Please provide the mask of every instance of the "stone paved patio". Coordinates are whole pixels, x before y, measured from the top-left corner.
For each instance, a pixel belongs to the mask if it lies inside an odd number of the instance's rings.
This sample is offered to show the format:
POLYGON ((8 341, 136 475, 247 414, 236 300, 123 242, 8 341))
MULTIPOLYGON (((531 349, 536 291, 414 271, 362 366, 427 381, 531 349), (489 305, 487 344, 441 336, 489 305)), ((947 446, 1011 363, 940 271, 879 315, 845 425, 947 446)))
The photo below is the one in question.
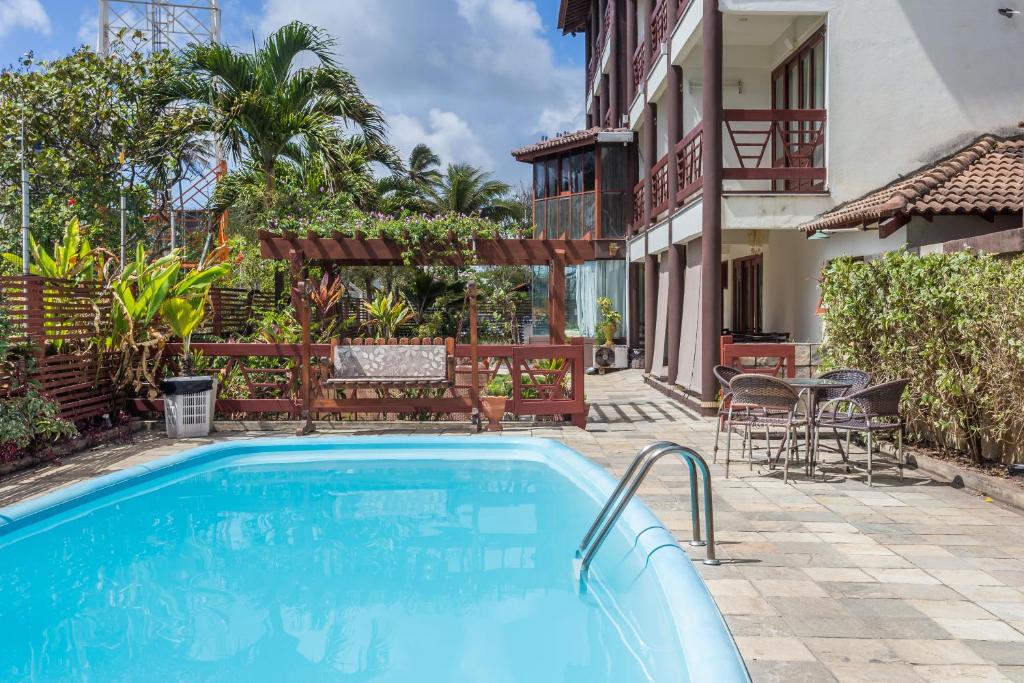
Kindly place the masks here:
MULTIPOLYGON (((755 681, 1024 681, 1024 515, 909 472, 904 481, 876 472, 874 489, 862 484, 861 477, 830 468, 826 482, 798 477, 787 486, 774 474, 741 464, 725 479, 721 464, 714 466, 716 530, 723 566, 711 567, 695 562, 726 618, 755 681)), ((620 475, 638 448, 658 438, 694 446, 711 458, 715 423, 701 419, 645 386, 637 370, 599 377, 588 377, 587 394, 594 404, 587 432, 571 428, 512 428, 506 432, 556 438, 620 475)), ((61 467, 42 468, 0 480, 0 505, 6 505, 67 484, 194 446, 205 440, 181 443, 149 435, 130 445, 99 448, 69 460, 61 467)), ((690 538, 686 468, 666 458, 640 490, 644 499, 681 541, 690 538)), ((349 431, 394 433, 395 427, 375 425, 349 431)), ((236 431, 216 438, 252 438, 260 435, 236 431)), ((449 434, 468 431, 459 426, 441 428, 449 434)), ((684 547, 697 560, 703 550, 684 547)))

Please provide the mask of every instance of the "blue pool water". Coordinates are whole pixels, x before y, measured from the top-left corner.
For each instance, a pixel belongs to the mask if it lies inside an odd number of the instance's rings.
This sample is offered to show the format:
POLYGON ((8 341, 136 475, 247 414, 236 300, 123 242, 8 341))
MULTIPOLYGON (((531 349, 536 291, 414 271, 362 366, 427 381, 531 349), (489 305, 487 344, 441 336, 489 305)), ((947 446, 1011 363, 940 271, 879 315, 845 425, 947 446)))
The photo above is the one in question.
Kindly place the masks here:
POLYGON ((0 680, 82 681, 241 681, 520 682, 743 681, 747 675, 716 607, 686 557, 643 505, 633 503, 594 563, 587 589, 582 595, 572 566, 573 550, 614 483, 605 473, 563 445, 532 439, 380 438, 370 439, 263 440, 204 447, 0 511, 0 680))

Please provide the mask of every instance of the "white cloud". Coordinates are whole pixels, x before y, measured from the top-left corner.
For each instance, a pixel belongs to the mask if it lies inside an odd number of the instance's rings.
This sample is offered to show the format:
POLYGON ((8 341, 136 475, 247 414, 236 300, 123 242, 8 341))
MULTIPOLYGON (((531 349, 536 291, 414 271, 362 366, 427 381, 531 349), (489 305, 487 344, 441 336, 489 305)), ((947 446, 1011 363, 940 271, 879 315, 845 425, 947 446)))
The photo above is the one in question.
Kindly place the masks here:
POLYGON ((427 125, 423 124, 418 118, 404 114, 397 114, 389 117, 390 125, 390 141, 406 154, 417 144, 426 143, 441 159, 443 165, 452 162, 466 162, 485 168, 492 168, 494 160, 489 152, 481 143, 467 122, 454 113, 432 108, 427 114, 427 125))
POLYGON ((546 37, 546 27, 534 0, 390 0, 386 2, 361 0, 265 0, 258 31, 264 34, 296 18, 323 27, 338 39, 338 61, 355 74, 366 93, 388 113, 392 141, 406 154, 417 141, 429 143, 445 160, 464 161, 489 167, 506 181, 515 182, 528 176, 528 167, 511 159, 510 150, 536 140, 538 136, 576 128, 583 122, 583 79, 580 67, 561 62, 546 37))
POLYGON ((92 12, 85 12, 81 15, 79 28, 77 32, 77 39, 80 44, 88 45, 98 49, 98 28, 99 24, 98 15, 92 12))
POLYGON ((29 30, 49 35, 51 31, 51 25, 49 17, 39 0, 0 0, 0 36, 4 36, 16 30, 22 29, 29 30))

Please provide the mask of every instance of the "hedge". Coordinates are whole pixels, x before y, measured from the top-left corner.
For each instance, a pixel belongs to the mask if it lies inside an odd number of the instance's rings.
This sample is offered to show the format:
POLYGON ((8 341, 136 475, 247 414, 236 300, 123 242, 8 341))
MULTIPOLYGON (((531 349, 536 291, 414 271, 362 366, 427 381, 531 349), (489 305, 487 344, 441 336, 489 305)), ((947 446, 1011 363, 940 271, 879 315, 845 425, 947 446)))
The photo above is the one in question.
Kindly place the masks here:
POLYGON ((874 383, 903 377, 912 380, 903 401, 913 439, 946 450, 966 453, 976 461, 993 458, 1010 460, 1021 457, 1020 439, 1024 430, 1024 258, 1002 259, 965 252, 919 256, 900 250, 864 263, 845 257, 830 262, 823 271, 821 287, 825 327, 821 368, 855 367, 872 372, 874 383))

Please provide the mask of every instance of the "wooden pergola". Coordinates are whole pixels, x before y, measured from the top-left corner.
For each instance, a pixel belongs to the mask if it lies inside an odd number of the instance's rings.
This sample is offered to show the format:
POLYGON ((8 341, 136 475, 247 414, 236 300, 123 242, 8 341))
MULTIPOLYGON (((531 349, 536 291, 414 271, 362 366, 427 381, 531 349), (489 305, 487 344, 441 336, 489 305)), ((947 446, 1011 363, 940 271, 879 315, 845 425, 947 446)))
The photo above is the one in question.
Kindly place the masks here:
MULTIPOLYGON (((549 283, 549 324, 551 344, 566 345, 565 314, 565 267, 597 259, 603 246, 591 240, 515 239, 475 239, 463 249, 453 250, 451 245, 418 245, 412 258, 407 260, 408 246, 393 240, 346 236, 337 232, 328 237, 309 232, 304 236, 288 231, 279 234, 261 230, 258 234, 262 256, 267 259, 288 261, 292 280, 292 295, 302 329, 301 342, 301 365, 302 418, 308 426, 311 391, 310 359, 312 354, 311 331, 311 315, 306 281, 308 264, 329 263, 348 266, 459 266, 496 265, 548 266, 550 270, 549 283)), ((470 287, 470 342, 472 349, 472 367, 475 376, 477 363, 477 342, 475 312, 475 289, 470 287)), ((477 383, 473 377, 474 404, 477 383)))

